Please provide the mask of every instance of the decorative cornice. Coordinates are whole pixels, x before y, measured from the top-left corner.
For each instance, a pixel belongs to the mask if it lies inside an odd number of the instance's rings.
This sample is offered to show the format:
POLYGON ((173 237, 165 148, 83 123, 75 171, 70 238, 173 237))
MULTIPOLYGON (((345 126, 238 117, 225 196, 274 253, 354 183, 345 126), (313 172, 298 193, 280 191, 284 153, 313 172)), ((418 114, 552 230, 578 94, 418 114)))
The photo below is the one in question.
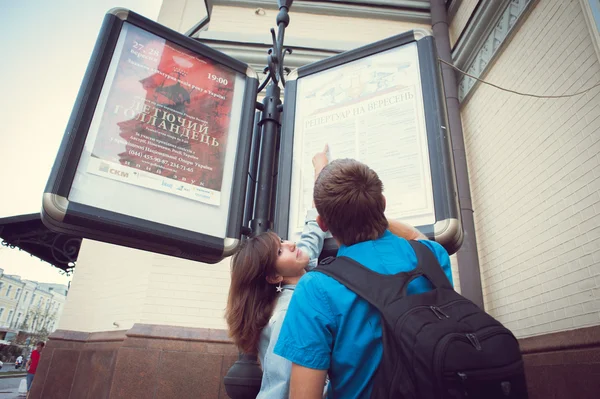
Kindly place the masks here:
MULTIPOLYGON (((452 53, 455 66, 460 69, 476 77, 483 75, 492 60, 524 15, 529 6, 535 2, 534 0, 499 0, 481 3, 461 35, 452 53)), ((459 80, 459 100, 464 102, 477 81, 471 77, 462 76, 459 80)))
POLYGON ((386 6, 391 7, 430 11, 430 0, 324 0, 324 2, 339 3, 349 3, 366 5, 371 6, 386 6))
MULTIPOLYGON (((366 1, 350 0, 338 1, 334 0, 324 1, 307 1, 297 0, 293 2, 292 11, 325 15, 343 16, 370 19, 381 19, 410 22, 430 23, 429 1, 407 0, 374 0, 366 1)), ((273 9, 277 9, 277 2, 273 0, 212 0, 213 5, 253 8, 273 9)))
POLYGON ((455 65, 462 69, 472 61, 478 51, 483 45, 494 29, 500 18, 512 0, 497 0, 490 2, 480 2, 474 11, 467 24, 461 33, 453 49, 452 54, 455 65))

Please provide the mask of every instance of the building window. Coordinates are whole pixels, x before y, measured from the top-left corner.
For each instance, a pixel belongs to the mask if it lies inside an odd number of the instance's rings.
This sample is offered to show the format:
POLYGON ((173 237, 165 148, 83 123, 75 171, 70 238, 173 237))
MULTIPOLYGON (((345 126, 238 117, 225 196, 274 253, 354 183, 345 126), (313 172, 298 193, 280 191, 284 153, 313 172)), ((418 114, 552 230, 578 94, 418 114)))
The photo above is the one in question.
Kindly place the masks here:
POLYGON ((592 15, 596 24, 598 31, 600 31, 600 0, 588 0, 589 2, 592 13, 592 15))
POLYGON ((0 308, 0 320, 1 320, 4 310, 4 308, 0 308))
POLYGON ((19 287, 16 291, 14 299, 18 299, 19 295, 21 291, 21 290, 19 287))
POLYGON ((29 292, 27 291, 26 290, 23 302, 24 304, 27 300, 29 292))
POLYGON ((5 295, 6 296, 8 297, 9 296, 12 289, 12 285, 9 285, 5 295))
POLYGON ((36 296, 36 294, 33 294, 31 299, 31 303, 29 304, 33 304, 35 300, 36 296))
POLYGON ((7 323, 10 323, 12 320, 11 321, 12 317, 12 316, 14 312, 13 310, 10 310, 7 318, 7 323))
POLYGON ((23 313, 19 312, 17 317, 16 324, 17 329, 19 326, 20 321, 22 316, 22 314, 23 313))
POLYGON ((583 14, 590 33, 593 44, 598 57, 600 58, 600 0, 580 0, 580 3, 583 9, 583 14))
POLYGON ((0 293, 3 287, 4 283, 0 282, 0 293))
POLYGON ((42 302, 42 298, 43 299, 41 296, 38 300, 38 301, 37 305, 40 306, 42 302))

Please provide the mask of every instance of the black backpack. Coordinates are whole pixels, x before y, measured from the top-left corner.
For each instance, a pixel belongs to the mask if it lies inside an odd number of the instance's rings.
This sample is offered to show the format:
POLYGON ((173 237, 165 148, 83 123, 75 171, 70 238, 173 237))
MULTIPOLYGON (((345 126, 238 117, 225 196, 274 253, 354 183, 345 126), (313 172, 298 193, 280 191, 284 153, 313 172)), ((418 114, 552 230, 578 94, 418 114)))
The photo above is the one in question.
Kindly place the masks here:
POLYGON ((408 241, 417 255, 418 263, 414 270, 393 275, 381 275, 346 257, 327 258, 313 271, 323 273, 334 278, 378 309, 382 318, 383 356, 374 378, 374 384, 371 398, 418 399, 488 399, 503 398, 522 399, 527 398, 527 392, 523 364, 518 341, 509 330, 477 306, 454 291, 432 251, 423 244, 416 241, 408 241), (435 288, 425 293, 406 296, 407 285, 418 276, 425 276, 435 288))

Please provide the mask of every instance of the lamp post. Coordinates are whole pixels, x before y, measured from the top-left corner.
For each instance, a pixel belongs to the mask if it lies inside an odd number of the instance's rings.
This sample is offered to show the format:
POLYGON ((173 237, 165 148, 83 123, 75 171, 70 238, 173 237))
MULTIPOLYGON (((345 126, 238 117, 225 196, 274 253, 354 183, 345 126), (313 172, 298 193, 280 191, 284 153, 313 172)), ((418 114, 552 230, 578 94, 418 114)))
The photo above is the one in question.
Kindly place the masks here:
MULTIPOLYGON (((271 29, 273 45, 268 52, 266 72, 267 76, 258 89, 259 92, 266 88, 265 96, 262 103, 257 103, 256 107, 261 113, 259 122, 260 142, 260 150, 256 149, 254 156, 258 156, 258 177, 256 183, 256 191, 252 219, 250 223, 250 233, 251 237, 269 230, 272 226, 272 216, 273 180, 280 123, 280 114, 282 110, 280 83, 285 88, 285 81, 283 61, 286 53, 292 53, 291 49, 284 49, 283 45, 285 29, 289 23, 289 11, 293 0, 278 0, 279 12, 276 19, 278 31, 271 29)), ((255 398, 260 390, 262 374, 256 355, 240 353, 239 358, 224 377, 224 384, 228 395, 233 399, 255 398)))

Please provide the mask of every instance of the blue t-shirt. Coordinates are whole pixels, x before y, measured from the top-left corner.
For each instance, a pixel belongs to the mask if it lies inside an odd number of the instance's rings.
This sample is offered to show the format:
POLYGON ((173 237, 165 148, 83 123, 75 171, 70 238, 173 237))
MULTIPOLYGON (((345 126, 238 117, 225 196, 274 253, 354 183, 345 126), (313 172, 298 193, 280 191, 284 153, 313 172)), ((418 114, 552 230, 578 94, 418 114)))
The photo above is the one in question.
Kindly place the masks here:
MULTIPOLYGON (((372 379, 380 362, 383 350, 381 339, 382 333, 379 313, 375 308, 334 279, 321 273, 307 273, 299 282, 290 303, 274 352, 296 364, 313 369, 328 370, 330 380, 329 397, 352 398, 369 398, 372 390, 372 379)), ((363 242, 350 246, 341 246, 337 256, 346 256, 381 274, 394 274, 415 269, 417 260, 416 255, 407 241, 387 231, 382 237, 376 240, 363 242)), ((449 256, 442 246, 432 241, 421 241, 434 252, 447 277, 452 282, 449 256)), ((431 289, 431 284, 423 277, 419 277, 408 285, 408 294, 420 293, 431 289)))

